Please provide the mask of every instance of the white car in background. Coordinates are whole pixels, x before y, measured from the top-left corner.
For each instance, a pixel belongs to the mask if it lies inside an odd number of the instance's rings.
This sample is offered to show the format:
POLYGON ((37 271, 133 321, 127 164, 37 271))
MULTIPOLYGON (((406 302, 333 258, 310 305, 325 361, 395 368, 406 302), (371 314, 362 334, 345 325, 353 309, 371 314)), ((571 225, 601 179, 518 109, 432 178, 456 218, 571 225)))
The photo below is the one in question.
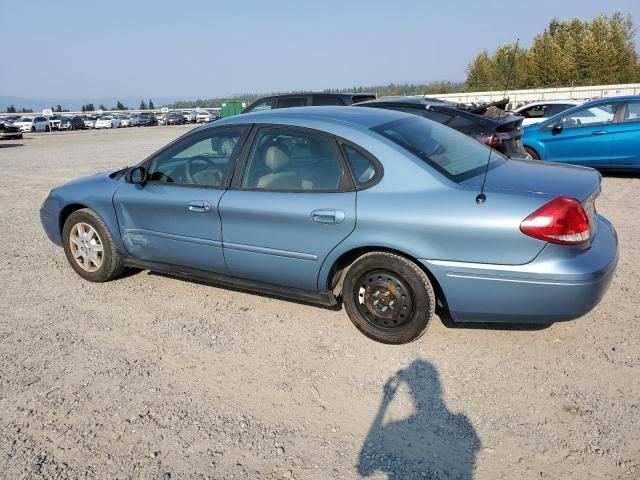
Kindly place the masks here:
POLYGON ((93 116, 89 116, 84 118, 85 128, 91 129, 95 127, 95 121, 96 123, 98 117, 93 116))
POLYGON ((131 123, 130 118, 129 116, 123 115, 120 119, 121 124, 119 125, 122 127, 129 127, 131 123))
POLYGON ((197 114, 196 118, 196 122, 199 123, 204 123, 212 121, 215 118, 213 114, 209 112, 203 111, 197 114))
POLYGON ((574 100, 551 100, 547 101, 534 102, 524 105, 513 110, 510 112, 515 115, 524 117, 523 126, 533 125, 543 121, 563 111, 583 103, 582 101, 574 100))
POLYGON ((192 123, 196 122, 197 115, 195 111, 182 111, 183 117, 186 123, 192 123))
POLYGON ((19 127, 22 132, 49 131, 51 129, 49 121, 46 117, 42 116, 35 116, 31 117, 22 117, 17 120, 13 122, 13 125, 19 127))
POLYGON ((118 115, 104 115, 96 120, 94 127, 95 129, 106 128, 120 128, 121 124, 121 121, 118 115))

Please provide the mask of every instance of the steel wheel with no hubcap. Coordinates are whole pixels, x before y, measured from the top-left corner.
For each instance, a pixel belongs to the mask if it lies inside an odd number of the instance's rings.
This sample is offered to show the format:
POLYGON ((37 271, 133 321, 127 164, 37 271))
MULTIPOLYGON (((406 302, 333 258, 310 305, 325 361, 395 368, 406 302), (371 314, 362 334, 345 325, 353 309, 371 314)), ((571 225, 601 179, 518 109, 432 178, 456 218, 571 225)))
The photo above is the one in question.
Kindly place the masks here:
POLYGON ((375 270, 364 273, 358 280, 359 287, 355 293, 356 297, 355 303, 363 318, 374 328, 391 329, 402 327, 405 323, 411 319, 414 307, 414 300, 412 290, 401 277, 394 273, 386 270, 375 270))
POLYGON ((95 272, 101 268, 103 261, 104 250, 103 243, 96 229, 86 223, 82 222, 74 225, 71 229, 69 237, 69 246, 74 259, 81 268, 88 272, 95 272))

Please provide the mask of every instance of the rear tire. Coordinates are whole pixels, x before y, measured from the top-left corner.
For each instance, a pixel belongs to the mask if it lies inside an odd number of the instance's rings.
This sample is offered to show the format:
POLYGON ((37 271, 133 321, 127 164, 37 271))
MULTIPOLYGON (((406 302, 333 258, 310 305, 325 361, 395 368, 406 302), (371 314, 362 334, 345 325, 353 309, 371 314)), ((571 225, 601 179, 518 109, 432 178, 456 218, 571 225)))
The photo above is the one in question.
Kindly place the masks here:
POLYGON ((525 152, 534 160, 540 160, 540 158, 536 151, 528 147, 524 147, 525 152))
POLYGON ((83 209, 72 212, 65 221, 62 234, 64 250, 68 261, 77 274, 86 280, 93 282, 104 282, 115 278, 123 272, 125 267, 122 258, 116 249, 111 235, 106 225, 100 217, 91 209, 83 209))
POLYGON ((356 327, 369 338, 382 343, 391 344, 401 344, 414 341, 425 334, 435 310, 435 297, 433 288, 426 273, 411 260, 396 254, 385 252, 370 252, 357 259, 351 266, 345 276, 342 292, 343 300, 347 314, 356 327))

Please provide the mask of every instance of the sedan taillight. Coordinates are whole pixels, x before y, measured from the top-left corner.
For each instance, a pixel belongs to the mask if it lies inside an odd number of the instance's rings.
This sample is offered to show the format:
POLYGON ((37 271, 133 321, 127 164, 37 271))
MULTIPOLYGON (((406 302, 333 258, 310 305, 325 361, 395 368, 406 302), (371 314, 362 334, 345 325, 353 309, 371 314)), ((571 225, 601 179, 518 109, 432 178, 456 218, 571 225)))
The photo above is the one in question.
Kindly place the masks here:
POLYGON ((523 220, 519 229, 525 234, 534 238, 558 244, 578 244, 588 241, 591 234, 588 216, 580 203, 574 198, 561 196, 547 203, 523 220))

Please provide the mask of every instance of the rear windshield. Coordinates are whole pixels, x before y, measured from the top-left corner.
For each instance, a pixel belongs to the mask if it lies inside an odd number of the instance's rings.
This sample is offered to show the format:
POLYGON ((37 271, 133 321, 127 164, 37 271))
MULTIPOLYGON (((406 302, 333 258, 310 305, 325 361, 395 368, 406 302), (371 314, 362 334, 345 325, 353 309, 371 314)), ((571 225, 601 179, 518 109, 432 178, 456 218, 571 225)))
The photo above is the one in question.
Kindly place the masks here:
POLYGON ((371 129, 391 140, 415 155, 454 181, 459 182, 479 174, 485 169, 491 152, 491 167, 495 166, 495 162, 504 162, 506 158, 498 152, 493 151, 479 142, 450 128, 429 120, 415 116, 415 117, 396 120, 371 129))

